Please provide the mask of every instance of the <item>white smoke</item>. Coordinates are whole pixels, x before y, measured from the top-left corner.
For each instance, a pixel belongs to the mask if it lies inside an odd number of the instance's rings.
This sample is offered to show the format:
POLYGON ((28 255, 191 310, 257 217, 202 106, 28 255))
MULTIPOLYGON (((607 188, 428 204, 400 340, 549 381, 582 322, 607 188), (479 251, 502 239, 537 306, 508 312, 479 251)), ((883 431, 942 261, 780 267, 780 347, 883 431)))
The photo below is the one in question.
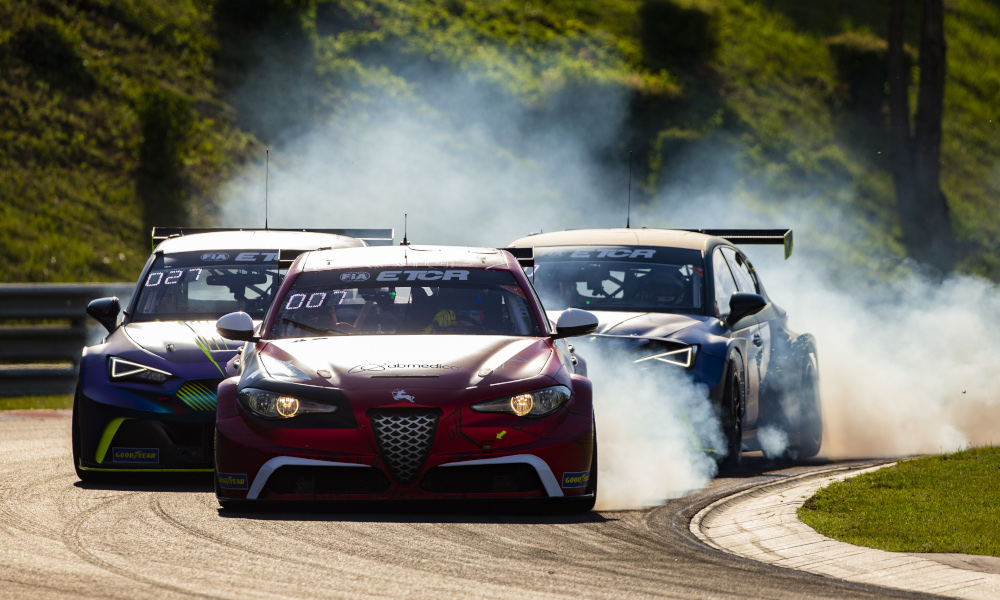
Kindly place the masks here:
POLYGON ((758 431, 757 436, 760 443, 761 449, 766 457, 771 458, 777 458, 782 456, 788 448, 789 441, 787 432, 779 428, 772 426, 764 426, 758 431))
POLYGON ((677 370, 670 367, 642 372, 623 372, 620 361, 611 356, 588 354, 588 374, 594 385, 594 399, 597 422, 599 461, 597 509, 624 509, 651 506, 705 486, 717 472, 715 457, 724 455, 726 445, 719 423, 707 398, 707 388, 694 384, 677 370))
MULTIPOLYGON (((954 449, 964 445, 995 442, 992 426, 1000 415, 1000 361, 991 343, 1000 337, 1000 289, 975 277, 955 276, 941 282, 876 251, 888 237, 849 213, 840 214, 814 199, 773 201, 748 203, 747 183, 739 180, 731 148, 705 146, 674 171, 658 197, 632 215, 632 224, 656 227, 794 227, 797 251, 790 261, 782 261, 779 247, 746 247, 773 300, 789 310, 792 330, 813 333, 818 339, 824 424, 822 455, 833 457, 894 456, 954 449)), ((624 99, 606 90, 581 91, 577 111, 550 110, 544 120, 508 97, 484 96, 460 76, 415 78, 413 99, 377 98, 335 114, 312 132, 271 152, 269 196, 271 227, 395 227, 400 240, 404 212, 409 214, 408 238, 416 243, 500 246, 531 231, 623 226, 627 160, 623 157, 620 174, 593 157, 613 146, 625 116, 624 99)), ((606 509, 643 507, 702 486, 714 475, 714 461, 691 442, 692 427, 703 445, 722 439, 703 392, 684 380, 653 381, 600 369, 601 357, 588 357, 592 362, 601 457, 599 506, 606 509)), ((263 221, 263 164, 255 164, 227 186, 221 217, 226 226, 260 226, 263 221)), ((841 204, 852 193, 848 182, 823 194, 841 204)), ((772 455, 779 455, 780 437, 763 435, 772 455)))

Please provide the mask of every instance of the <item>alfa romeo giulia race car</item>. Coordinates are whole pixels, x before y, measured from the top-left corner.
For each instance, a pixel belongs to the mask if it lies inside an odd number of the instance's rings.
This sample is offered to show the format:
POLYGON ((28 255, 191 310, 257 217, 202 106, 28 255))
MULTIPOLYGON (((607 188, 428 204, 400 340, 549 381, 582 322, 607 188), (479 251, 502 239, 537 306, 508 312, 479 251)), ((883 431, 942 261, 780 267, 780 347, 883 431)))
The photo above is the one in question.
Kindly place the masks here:
POLYGON ((735 244, 784 244, 787 259, 792 247, 792 230, 660 230, 644 229, 571 230, 527 236, 508 244, 509 248, 532 248, 534 259, 531 281, 553 319, 564 310, 576 308, 592 311, 600 320, 598 331, 580 350, 585 355, 599 353, 617 364, 625 364, 652 375, 651 370, 672 369, 686 373, 694 382, 706 386, 722 426, 727 446, 720 455, 728 466, 738 465, 743 450, 761 450, 763 431, 772 435, 772 452, 782 446, 787 456, 805 458, 817 454, 823 441, 816 343, 812 335, 795 333, 787 327, 787 312, 771 300, 751 263, 735 244))
POLYGON ((247 313, 228 314, 217 322, 219 334, 232 341, 249 340, 234 375, 219 385, 215 454, 217 496, 223 507, 267 500, 458 499, 548 499, 570 510, 590 510, 597 490, 597 453, 590 381, 578 373, 564 338, 593 332, 599 321, 584 310, 565 311, 553 329, 517 261, 508 251, 485 248, 402 246, 310 252, 295 260, 257 336, 247 313))
POLYGON ((222 340, 215 333, 214 321, 224 314, 240 309, 260 321, 293 258, 306 250, 365 246, 365 241, 332 232, 349 231, 391 238, 391 230, 264 231, 155 229, 153 233, 155 248, 141 274, 135 291, 119 325, 120 302, 115 297, 92 301, 86 312, 105 326, 110 334, 99 344, 84 349, 72 420, 73 462, 79 477, 85 481, 111 472, 212 470, 216 393, 217 384, 225 377, 224 366, 243 346, 222 340))

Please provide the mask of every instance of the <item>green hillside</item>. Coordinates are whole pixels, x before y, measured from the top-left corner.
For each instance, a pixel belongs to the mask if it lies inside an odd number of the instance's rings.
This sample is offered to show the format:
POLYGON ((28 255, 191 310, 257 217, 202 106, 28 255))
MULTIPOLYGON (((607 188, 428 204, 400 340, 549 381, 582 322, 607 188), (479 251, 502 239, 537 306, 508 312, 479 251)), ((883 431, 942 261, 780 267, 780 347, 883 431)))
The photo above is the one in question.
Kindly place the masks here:
MULTIPOLYGON (((555 0, 548 2, 457 0, 407 2, 292 0, 134 0, 13 0, 0 6, 0 136, 0 281, 131 280, 148 251, 149 224, 212 224, 222 184, 253 156, 332 114, 363 113, 370 99, 389 96, 444 112, 415 73, 457 73, 482 95, 513 100, 542 120, 561 111, 582 91, 607 90, 627 99, 625 125, 601 152, 609 163, 636 150, 640 204, 666 203, 659 191, 683 175, 684 159, 720 147, 728 147, 738 194, 765 214, 789 207, 847 212, 868 235, 857 246, 903 255, 886 150, 884 87, 886 4, 862 0, 555 0), (295 109, 265 116, 248 112, 242 101, 262 64, 285 76, 287 84, 268 89, 275 103, 295 109)), ((942 185, 949 201, 965 270, 1000 279, 1000 52, 1000 6, 988 0, 947 1, 948 78, 944 128, 942 185)), ((910 2, 907 41, 913 57, 918 44, 919 2, 910 2)), ((516 158, 519 150, 513 141, 504 150, 516 158)))

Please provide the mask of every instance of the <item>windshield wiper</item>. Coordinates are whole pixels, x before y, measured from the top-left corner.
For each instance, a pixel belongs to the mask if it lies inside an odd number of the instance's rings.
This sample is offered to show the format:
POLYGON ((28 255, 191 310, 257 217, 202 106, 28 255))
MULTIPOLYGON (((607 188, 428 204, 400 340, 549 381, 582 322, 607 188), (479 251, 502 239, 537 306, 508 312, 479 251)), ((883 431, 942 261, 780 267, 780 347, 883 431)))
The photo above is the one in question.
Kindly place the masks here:
POLYGON ((334 329, 326 329, 318 328, 290 319, 286 317, 282 317, 282 321, 310 331, 323 334, 326 333, 330 334, 349 335, 349 333, 334 329))

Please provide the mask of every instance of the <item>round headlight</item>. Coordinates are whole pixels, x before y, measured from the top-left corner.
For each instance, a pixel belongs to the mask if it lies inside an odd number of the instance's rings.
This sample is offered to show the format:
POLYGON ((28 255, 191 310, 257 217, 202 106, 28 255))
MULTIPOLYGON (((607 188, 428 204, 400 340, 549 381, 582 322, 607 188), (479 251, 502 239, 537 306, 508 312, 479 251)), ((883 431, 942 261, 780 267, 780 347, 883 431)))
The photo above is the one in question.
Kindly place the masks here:
POLYGON ((510 408, 517 416, 523 416, 529 413, 532 409, 534 402, 531 394, 521 394, 513 396, 510 400, 510 408))

